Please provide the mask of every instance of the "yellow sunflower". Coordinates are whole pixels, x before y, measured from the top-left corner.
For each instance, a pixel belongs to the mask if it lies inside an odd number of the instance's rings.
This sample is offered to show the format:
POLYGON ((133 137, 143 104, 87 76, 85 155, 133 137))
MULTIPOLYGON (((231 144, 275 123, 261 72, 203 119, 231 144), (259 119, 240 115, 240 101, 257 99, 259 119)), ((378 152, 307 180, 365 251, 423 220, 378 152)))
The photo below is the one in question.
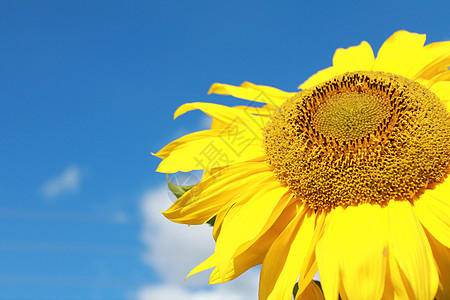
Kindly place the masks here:
POLYGON ((450 179, 446 178, 450 170, 450 114, 445 105, 450 98, 450 41, 424 45, 426 35, 398 31, 384 42, 375 59, 371 46, 365 41, 354 47, 336 50, 332 66, 318 72, 300 86, 300 92, 290 93, 271 87, 244 82, 240 87, 215 83, 208 92, 264 103, 259 107, 242 106, 230 107, 209 103, 186 103, 175 112, 175 118, 191 110, 199 109, 213 118, 211 129, 189 134, 167 145, 155 155, 163 159, 156 171, 164 173, 205 169, 203 180, 177 200, 164 214, 170 221, 191 225, 202 224, 214 218, 213 236, 216 241, 215 252, 193 270, 191 274, 211 268, 210 284, 232 280, 253 266, 262 264, 259 294, 260 299, 292 299, 293 286, 298 282, 297 300, 321 297, 320 291, 312 282, 313 275, 319 270, 324 297, 328 299, 395 299, 450 299, 450 179))

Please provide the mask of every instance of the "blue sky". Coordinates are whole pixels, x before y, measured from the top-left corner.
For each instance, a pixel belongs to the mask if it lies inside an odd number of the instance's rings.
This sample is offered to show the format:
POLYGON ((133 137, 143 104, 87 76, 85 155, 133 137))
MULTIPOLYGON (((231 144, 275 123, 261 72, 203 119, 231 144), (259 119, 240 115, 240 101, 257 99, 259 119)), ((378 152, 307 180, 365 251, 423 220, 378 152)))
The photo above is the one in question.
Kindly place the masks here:
POLYGON ((242 102, 223 96, 207 96, 206 92, 213 82, 236 84, 246 81, 273 86, 293 92, 297 86, 315 72, 329 66, 335 49, 355 45, 366 39, 376 52, 384 40, 397 30, 402 29, 427 34, 427 43, 450 39, 448 16, 450 8, 448 1, 354 1, 287 1, 282 5, 274 1, 93 1, 0 1, 0 229, 0 299, 158 299, 161 291, 172 289, 172 297, 199 299, 204 296, 215 300, 225 296, 256 298, 257 270, 242 281, 228 287, 203 288, 206 281, 203 276, 184 283, 185 272, 213 251, 208 228, 189 228, 164 222, 157 211, 171 205, 164 185, 165 175, 154 172, 160 160, 150 155, 175 138, 205 127, 208 120, 196 111, 172 121, 173 111, 184 102, 205 101, 234 105, 242 102))

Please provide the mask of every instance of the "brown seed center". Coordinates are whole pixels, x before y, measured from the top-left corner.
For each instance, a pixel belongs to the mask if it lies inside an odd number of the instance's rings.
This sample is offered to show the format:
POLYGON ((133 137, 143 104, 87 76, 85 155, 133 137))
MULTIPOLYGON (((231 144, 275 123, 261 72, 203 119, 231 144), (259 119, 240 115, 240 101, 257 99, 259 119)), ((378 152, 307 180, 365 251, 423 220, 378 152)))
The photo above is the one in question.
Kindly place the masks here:
POLYGON ((344 91, 344 92, 332 94, 326 101, 320 104, 312 119, 314 128, 328 138, 333 138, 341 141, 352 140, 356 140, 365 136, 373 132, 378 125, 389 115, 389 111, 383 97, 379 95, 368 93, 357 93, 344 91))

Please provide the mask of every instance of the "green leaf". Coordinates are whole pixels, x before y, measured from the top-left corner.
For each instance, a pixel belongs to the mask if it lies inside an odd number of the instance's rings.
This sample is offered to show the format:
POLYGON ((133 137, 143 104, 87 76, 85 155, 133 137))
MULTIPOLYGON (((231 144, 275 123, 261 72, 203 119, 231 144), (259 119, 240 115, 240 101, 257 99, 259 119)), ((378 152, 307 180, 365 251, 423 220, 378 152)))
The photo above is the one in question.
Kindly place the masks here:
POLYGON ((171 192, 178 198, 179 198, 185 193, 193 187, 195 185, 185 186, 172 184, 169 179, 169 175, 167 173, 167 180, 168 186, 171 192))

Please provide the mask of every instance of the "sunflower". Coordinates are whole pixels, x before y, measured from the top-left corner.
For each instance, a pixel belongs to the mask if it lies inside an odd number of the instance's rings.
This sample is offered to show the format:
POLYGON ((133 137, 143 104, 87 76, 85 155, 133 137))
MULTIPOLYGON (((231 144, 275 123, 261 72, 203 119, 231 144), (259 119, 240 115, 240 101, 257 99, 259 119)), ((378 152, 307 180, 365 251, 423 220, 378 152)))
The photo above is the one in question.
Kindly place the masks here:
POLYGON ((215 253, 191 271, 190 275, 211 268, 210 284, 233 280, 251 267, 261 264, 259 299, 292 299, 293 287, 297 284, 298 290, 296 299, 318 297, 322 295, 312 280, 318 270, 325 299, 434 299, 450 299, 450 179, 446 178, 450 170, 450 114, 446 105, 450 97, 450 41, 425 44, 426 35, 398 31, 385 41, 375 59, 371 46, 365 41, 354 47, 336 50, 332 66, 316 73, 299 86, 300 92, 290 93, 275 88, 244 82, 240 87, 214 83, 209 92, 259 102, 259 106, 241 106, 231 107, 208 103, 186 103, 175 112, 175 118, 191 110, 199 109, 213 118, 211 129, 192 133, 170 143, 154 155, 163 159, 156 171, 166 173, 204 169, 203 179, 163 213, 172 222, 195 225, 214 220, 213 236, 216 241, 215 253))

